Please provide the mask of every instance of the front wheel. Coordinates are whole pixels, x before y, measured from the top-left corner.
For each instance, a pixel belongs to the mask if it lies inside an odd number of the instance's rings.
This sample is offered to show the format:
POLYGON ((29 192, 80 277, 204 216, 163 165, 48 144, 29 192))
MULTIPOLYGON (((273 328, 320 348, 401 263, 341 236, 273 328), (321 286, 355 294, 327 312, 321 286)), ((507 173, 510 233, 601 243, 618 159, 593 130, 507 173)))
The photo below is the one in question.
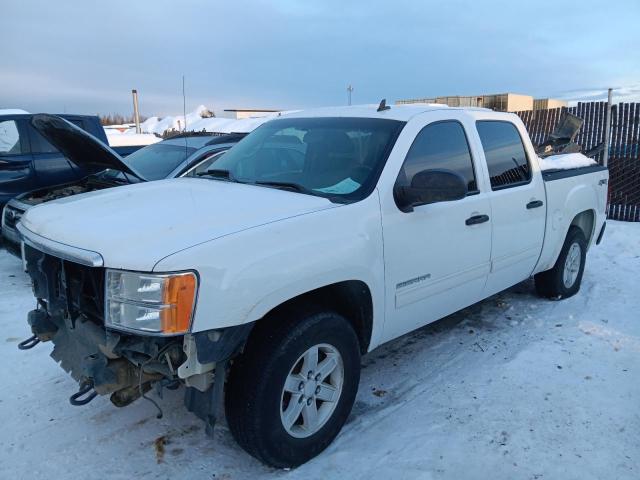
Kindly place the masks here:
POLYGON ((559 256, 553 268, 547 271, 539 273, 534 276, 535 284, 537 292, 543 297, 560 299, 569 297, 574 295, 579 291, 584 270, 586 256, 587 242, 581 229, 572 225, 569 230, 561 251, 559 256))
POLYGON ((360 354, 358 340, 353 328, 345 318, 333 312, 290 310, 282 313, 255 332, 242 355, 235 361, 230 372, 225 403, 227 419, 231 433, 240 445, 253 456, 272 466, 282 468, 298 466, 317 455, 328 446, 339 432, 351 411, 357 391, 360 373, 360 354))

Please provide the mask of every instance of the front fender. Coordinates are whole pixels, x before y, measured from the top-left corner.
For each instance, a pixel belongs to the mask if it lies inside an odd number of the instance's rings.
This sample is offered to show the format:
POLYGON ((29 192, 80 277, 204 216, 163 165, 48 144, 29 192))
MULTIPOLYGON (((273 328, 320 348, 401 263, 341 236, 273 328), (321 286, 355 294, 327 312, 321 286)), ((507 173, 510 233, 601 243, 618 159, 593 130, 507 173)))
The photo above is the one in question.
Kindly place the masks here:
POLYGON ((197 269, 200 279, 198 298, 192 328, 193 332, 238 325, 258 320, 271 310, 286 301, 309 291, 342 281, 359 280, 367 284, 372 294, 374 314, 372 344, 376 343, 377 328, 383 324, 384 306, 384 275, 382 237, 378 197, 376 192, 361 202, 298 216, 247 230, 195 246, 165 258, 156 265, 154 272, 197 269))

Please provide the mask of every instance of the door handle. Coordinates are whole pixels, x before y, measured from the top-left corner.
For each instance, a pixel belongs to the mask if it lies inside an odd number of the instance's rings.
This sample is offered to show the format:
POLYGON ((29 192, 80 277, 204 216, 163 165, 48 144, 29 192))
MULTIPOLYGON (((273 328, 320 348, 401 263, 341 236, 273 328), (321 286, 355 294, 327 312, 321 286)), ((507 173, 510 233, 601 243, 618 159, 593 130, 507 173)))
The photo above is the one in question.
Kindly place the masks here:
POLYGON ((30 166, 30 161, 9 161, 0 159, 0 170, 10 171, 17 170, 21 170, 30 166))
POLYGON ((467 219, 466 218, 465 224, 469 226, 469 225, 473 225, 483 223, 489 221, 489 216, 487 215, 474 215, 467 219))
POLYGON ((543 201, 539 200, 535 200, 528 203, 527 202, 526 208, 529 209, 537 208, 543 206, 543 201))

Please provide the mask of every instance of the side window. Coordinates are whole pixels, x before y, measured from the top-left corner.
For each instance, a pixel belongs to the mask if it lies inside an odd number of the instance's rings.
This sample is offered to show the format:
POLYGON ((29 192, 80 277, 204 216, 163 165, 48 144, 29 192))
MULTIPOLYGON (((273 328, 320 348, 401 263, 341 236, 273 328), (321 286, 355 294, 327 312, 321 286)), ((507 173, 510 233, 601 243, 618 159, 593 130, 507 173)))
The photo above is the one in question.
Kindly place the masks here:
POLYGON ((200 173, 203 173, 210 169, 215 161, 221 157, 224 152, 217 152, 207 157, 199 164, 190 170, 182 176, 189 177, 198 177, 200 173))
MULTIPOLYGON (((31 138, 32 152, 35 153, 58 153, 58 149, 49 143, 36 129, 29 125, 29 130, 31 138)), ((78 127, 84 129, 83 121, 74 119, 66 119, 78 127)))
POLYGON ((477 121, 477 128, 486 158, 492 190, 507 188, 528 183, 531 179, 531 171, 522 140, 515 125, 509 122, 501 121, 477 121))
POLYGON ((16 155, 24 153, 22 148, 20 135, 16 121, 12 120, 0 121, 0 154, 9 155, 16 155))
POLYGON ((36 130, 33 127, 29 126, 29 131, 31 139, 32 152, 41 154, 42 153, 56 153, 59 151, 52 145, 36 130))
POLYGON ((409 186, 415 174, 423 170, 432 169, 440 169, 449 170, 459 174, 466 180, 469 194, 478 193, 478 189, 469 147, 463 126, 458 121, 445 121, 428 125, 420 131, 410 148, 396 183, 403 186, 409 186))

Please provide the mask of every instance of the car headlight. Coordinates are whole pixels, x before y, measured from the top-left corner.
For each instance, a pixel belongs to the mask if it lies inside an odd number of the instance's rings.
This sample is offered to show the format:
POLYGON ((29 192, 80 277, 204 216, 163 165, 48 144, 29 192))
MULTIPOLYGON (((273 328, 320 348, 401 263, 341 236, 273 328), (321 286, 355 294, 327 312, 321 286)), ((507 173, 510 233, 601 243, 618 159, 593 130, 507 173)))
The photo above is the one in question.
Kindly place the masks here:
POLYGON ((197 278, 195 273, 187 272, 168 274, 151 274, 107 269, 106 274, 105 297, 105 323, 107 327, 124 330, 132 330, 154 334, 171 335, 184 333, 189 330, 194 310, 197 288, 197 278))

